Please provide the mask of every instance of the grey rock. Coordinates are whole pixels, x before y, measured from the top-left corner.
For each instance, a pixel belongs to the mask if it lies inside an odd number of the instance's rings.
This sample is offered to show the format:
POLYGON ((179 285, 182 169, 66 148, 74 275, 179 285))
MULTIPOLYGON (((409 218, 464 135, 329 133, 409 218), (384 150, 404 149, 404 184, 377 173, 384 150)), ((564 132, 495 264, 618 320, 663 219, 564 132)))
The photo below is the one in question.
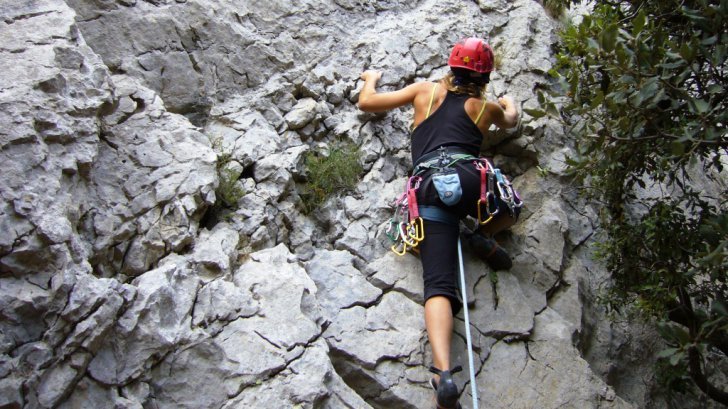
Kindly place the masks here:
POLYGON ((137 377, 147 370, 162 356, 193 337, 190 327, 191 318, 190 313, 200 281, 184 264, 178 265, 170 263, 139 276, 132 283, 138 290, 134 301, 118 319, 112 329, 89 364, 89 375, 94 379, 105 384, 121 385, 137 377))
POLYGON ((396 255, 387 247, 385 254, 368 264, 371 271, 370 275, 370 279, 373 284, 383 290, 388 290, 392 289, 402 293, 417 303, 424 304, 424 288, 422 278, 422 267, 419 259, 410 254, 401 257, 396 255))
POLYGON ((229 322, 237 320, 239 318, 247 318, 256 314, 260 311, 260 307, 252 292, 248 289, 241 288, 230 281, 222 279, 217 279, 201 287, 197 294, 196 300, 193 311, 192 322, 193 325, 207 328, 212 326, 216 328, 224 326, 229 322))
POLYGON ((6 353, 20 345, 39 340, 45 329, 45 324, 42 319, 42 313, 51 296, 50 292, 35 285, 25 280, 9 277, 4 277, 0 279, 3 291, 0 295, 0 309, 5 317, 0 324, 2 331, 2 352, 6 353))
POLYGON ((218 224, 210 231, 204 230, 200 232, 192 256, 192 260, 206 270, 214 273, 221 273, 230 272, 232 264, 237 258, 236 252, 240 234, 224 224, 218 224))
POLYGON ((315 253, 314 257, 306 263, 306 272, 317 285, 318 298, 326 319, 330 321, 334 320, 340 311, 356 306, 370 307, 383 293, 367 281, 360 271, 354 267, 354 256, 345 251, 333 251, 323 250, 315 253))
POLYGON ((287 362, 300 354, 289 357, 285 349, 271 343, 244 324, 244 320, 234 320, 213 338, 207 338, 186 348, 174 351, 154 369, 150 388, 155 391, 152 399, 157 406, 166 408, 179 407, 180 402, 185 408, 220 406, 244 389, 255 385, 257 381, 263 381, 286 367, 287 362))
POLYGON ((530 307, 528 300, 521 287, 517 278, 507 272, 498 272, 496 284, 487 279, 481 280, 475 288, 477 302, 476 307, 471 313, 471 321, 479 331, 486 336, 498 339, 526 339, 530 334, 533 328, 534 312, 530 307))
POLYGON ((375 306, 368 308, 357 306, 343 310, 338 314, 337 318, 327 329, 323 334, 332 349, 366 368, 373 368, 384 359, 406 359, 410 358, 419 351, 420 341, 424 335, 423 314, 423 308, 399 293, 391 292, 384 295, 380 303, 375 306), (396 310, 398 314, 391 314, 396 310))
POLYGON ((54 407, 64 398, 68 390, 72 389, 78 381, 82 378, 87 365, 91 357, 90 354, 80 352, 70 356, 67 360, 58 363, 52 366, 41 376, 39 384, 33 395, 37 396, 38 403, 43 407, 54 407))
MULTIPOLYGON (((528 350, 522 342, 508 344, 502 343, 495 344, 478 379, 480 405, 487 403, 491 407, 498 408, 521 407, 525 408, 529 405, 515 402, 527 402, 535 399, 545 407, 554 407, 563 406, 591 408, 604 407, 626 408, 633 407, 620 399, 610 402, 605 399, 604 387, 600 380, 590 373, 587 363, 579 358, 577 354, 570 355, 573 359, 566 359, 568 355, 563 355, 563 359, 555 361, 548 356, 561 355, 564 351, 558 348, 570 348, 562 342, 529 343, 528 350), (563 385, 563 389, 559 387, 542 387, 549 384, 554 385, 563 385), (533 379, 543 379, 543 382, 533 383, 533 379)), ((464 399, 465 403, 472 398, 468 397, 464 399)))
POLYGON ((262 385, 256 385, 245 389, 222 407, 229 408, 244 406, 279 407, 301 407, 310 408, 314 407, 312 402, 324 402, 323 407, 357 407, 366 408, 370 407, 349 388, 345 385, 332 366, 327 355, 328 349, 323 341, 319 340, 308 348, 303 355, 269 381, 266 386, 262 385))
POLYGON ((83 378, 78 383, 76 387, 77 392, 61 403, 58 408, 62 409, 81 408, 94 408, 99 402, 103 402, 111 407, 120 407, 132 409, 142 409, 142 405, 140 401, 129 399, 120 395, 116 390, 107 388, 100 384, 88 378, 83 378))
POLYGON ((320 335, 320 326, 323 317, 317 299, 317 287, 303 268, 284 245, 278 246, 251 254, 251 260, 241 266, 234 274, 234 283, 239 287, 251 289, 262 310, 262 314, 246 320, 240 325, 255 331, 269 342, 280 347, 289 349, 311 341, 320 335), (289 322, 298 322, 295 327, 288 327, 289 322), (268 274, 261 274, 261 270, 268 271, 268 274))
POLYGON ((344 227, 344 231, 342 237, 337 240, 334 248, 346 250, 354 254, 363 259, 372 259, 374 248, 374 242, 370 232, 373 230, 373 224, 370 218, 361 218, 344 227))
POLYGON ((312 98, 304 98, 295 105, 290 112, 285 115, 285 119, 290 129, 294 130, 298 130, 304 127, 313 121, 316 117, 318 106, 317 102, 312 98))
POLYGON ((10 408, 18 408, 23 407, 24 402, 22 386, 23 382, 22 379, 14 377, 5 377, 0 380, 0 405, 10 408))

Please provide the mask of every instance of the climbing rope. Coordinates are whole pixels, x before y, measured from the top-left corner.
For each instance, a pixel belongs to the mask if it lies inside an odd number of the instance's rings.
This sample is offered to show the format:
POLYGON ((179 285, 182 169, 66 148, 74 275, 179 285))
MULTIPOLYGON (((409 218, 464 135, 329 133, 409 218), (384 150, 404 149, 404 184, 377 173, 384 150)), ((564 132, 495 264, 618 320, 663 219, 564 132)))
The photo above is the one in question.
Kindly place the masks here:
POLYGON ((473 402, 473 409, 478 409, 477 387, 475 381, 475 376, 473 352, 472 341, 468 308, 467 295, 465 276, 462 252, 461 240, 458 237, 458 252, 459 262, 460 284, 460 291, 464 307, 463 309, 465 324, 466 339, 468 354, 468 363, 472 398, 473 402))

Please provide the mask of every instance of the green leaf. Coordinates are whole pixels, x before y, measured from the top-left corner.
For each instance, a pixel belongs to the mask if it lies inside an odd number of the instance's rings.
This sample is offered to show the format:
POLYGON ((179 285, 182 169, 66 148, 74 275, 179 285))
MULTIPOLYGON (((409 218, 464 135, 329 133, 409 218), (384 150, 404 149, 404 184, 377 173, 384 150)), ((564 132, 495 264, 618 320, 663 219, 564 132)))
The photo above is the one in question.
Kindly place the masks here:
POLYGON ((657 91, 659 87, 658 81, 658 77, 652 77, 645 81, 642 85, 640 89, 640 93, 643 99, 647 99, 653 96, 657 91))
POLYGON ((618 36, 618 30, 616 24, 610 24, 600 33, 599 38, 599 43, 605 51, 609 52, 614 51, 618 36))
POLYGON ((724 88, 724 87, 719 84, 710 84, 707 88, 708 92, 712 94, 718 94, 723 92, 724 88))
POLYGON ((592 38, 590 36, 587 40, 588 48, 595 51, 599 49, 599 43, 595 40, 592 38))
POLYGON ((669 361, 671 366, 677 366, 684 356, 684 353, 682 352, 677 352, 670 357, 669 361))
POLYGON ((673 328, 677 338, 681 345, 685 345, 690 343, 692 341, 688 332, 684 327, 675 325, 673 328))
POLYGON ((700 99, 693 99, 688 102, 691 106, 691 110, 699 114, 702 114, 707 112, 711 109, 709 103, 704 100, 700 99))
POLYGON ((667 63, 660 64, 659 67, 670 70, 673 70, 677 68, 682 67, 686 65, 686 63, 684 60, 680 59, 679 61, 667 63))
POLYGON ((716 299, 717 300, 714 300, 711 306, 711 312, 712 312, 717 315, 724 317, 728 317, 728 307, 725 303, 721 301, 716 299))
POLYGON ((692 61, 695 55, 695 52, 693 48, 687 42, 682 44, 679 50, 679 53, 682 58, 688 62, 692 61))
POLYGON ((592 99, 590 103, 590 109, 594 109, 600 105, 604 100, 604 96, 602 92, 600 91, 596 93, 596 94, 592 99))
POLYGON ((633 36, 637 36, 642 31, 646 24, 647 20, 643 10, 640 10, 640 11, 637 15, 632 21, 633 25, 632 34, 633 36))
POLYGON ((657 359, 662 359, 670 357, 676 354, 680 350, 677 348, 668 348, 663 350, 656 354, 657 359))
POLYGON ((632 107, 639 107, 642 103, 644 99, 644 95, 640 92, 635 92, 629 97, 629 101, 632 107))
POLYGON ((718 44, 714 49, 714 51, 712 57, 712 62, 714 66, 720 66, 725 63, 726 57, 726 48, 725 44, 718 44))
POLYGON ((674 323, 663 322, 657 325, 657 329, 661 336, 667 340, 678 344, 679 345, 686 345, 690 343, 690 336, 686 329, 683 327, 674 323))
POLYGON ((524 108, 523 111, 535 119, 537 119, 545 116, 546 112, 542 110, 536 109, 534 109, 524 108))
POLYGON ((558 110, 554 104, 547 104, 546 108, 546 112, 553 117, 557 118, 560 117, 559 111, 558 110))
POLYGON ((718 37, 719 36, 715 35, 708 38, 702 39, 701 42, 702 45, 711 45, 715 44, 718 40, 718 37))
POLYGON ((696 10, 689 9, 683 5, 682 9, 683 13, 696 24, 700 25, 705 24, 709 22, 709 20, 703 16, 700 12, 696 10))
POLYGON ((625 84, 627 84, 631 85, 636 83, 635 78, 631 75, 622 75, 619 80, 625 84))

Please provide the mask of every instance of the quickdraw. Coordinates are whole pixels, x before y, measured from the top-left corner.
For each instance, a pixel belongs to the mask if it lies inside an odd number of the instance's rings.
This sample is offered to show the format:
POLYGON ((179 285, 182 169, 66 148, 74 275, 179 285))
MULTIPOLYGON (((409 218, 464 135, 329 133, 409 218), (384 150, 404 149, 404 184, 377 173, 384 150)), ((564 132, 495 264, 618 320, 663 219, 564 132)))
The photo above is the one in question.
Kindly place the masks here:
POLYGON ((493 184, 488 182, 492 173, 488 173, 488 170, 492 168, 487 160, 483 159, 474 162, 476 169, 478 169, 480 173, 480 196, 477 202, 477 217, 479 225, 484 225, 491 221, 498 212, 497 202, 493 193, 493 184), (491 203, 495 206, 495 211, 490 211, 491 203), (485 214, 487 214, 487 219, 483 219, 483 209, 485 209, 485 214))
POLYGON ((385 232, 388 238, 394 243, 391 247, 392 251, 399 255, 404 255, 408 251, 415 248, 424 238, 424 230, 423 219, 420 217, 416 197, 416 192, 419 187, 423 177, 417 176, 413 176, 408 179, 405 191, 395 203, 395 211, 393 216, 390 220, 386 231, 385 232))
POLYGON ((473 160, 474 165, 480 174, 480 194, 477 203, 477 216, 479 225, 484 225, 492 221, 501 211, 500 204, 505 203, 511 216, 515 216, 516 209, 521 207, 523 203, 520 197, 507 178, 485 158, 479 158, 466 154, 448 154, 442 147, 434 158, 423 162, 414 167, 413 175, 407 181, 404 192, 394 203, 394 213, 387 226, 385 234, 393 243, 390 250, 401 256, 416 248, 421 241, 425 239, 424 225, 417 202, 416 194, 423 179, 420 175, 431 168, 439 170, 449 167, 462 160, 473 160))
POLYGON ((424 230, 423 221, 419 214, 416 196, 416 190, 419 189, 420 183, 422 181, 422 177, 418 176, 413 176, 408 180, 407 193, 407 198, 409 214, 408 235, 411 239, 414 239, 418 243, 424 239, 424 230))
POLYGON ((497 186, 499 196, 503 202, 505 202, 509 209, 511 215, 514 215, 516 208, 520 208, 523 204, 516 190, 512 186, 506 176, 501 173, 500 169, 494 169, 494 173, 496 181, 495 185, 497 186))

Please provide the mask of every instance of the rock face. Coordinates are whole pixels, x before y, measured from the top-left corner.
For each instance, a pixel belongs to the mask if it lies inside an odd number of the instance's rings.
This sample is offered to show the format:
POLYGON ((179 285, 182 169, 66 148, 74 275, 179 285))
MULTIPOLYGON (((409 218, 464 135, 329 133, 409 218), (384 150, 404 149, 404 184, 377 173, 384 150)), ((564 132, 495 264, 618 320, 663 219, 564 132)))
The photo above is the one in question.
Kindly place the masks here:
MULTIPOLYGON (((533 89, 546 82, 557 25, 533 0, 464 2, 451 0, 392 1, 96 0, 0 0, 0 107, 0 227, 0 408, 432 408, 427 368, 431 363, 424 325, 419 261, 410 254, 400 258, 389 252, 383 230, 410 163, 408 148, 409 112, 398 110, 385 115, 362 114, 355 106, 361 69, 383 69, 382 89, 399 87, 419 79, 436 79, 444 73, 447 49, 461 36, 487 34, 504 61, 493 76, 491 95, 510 94, 526 108, 538 104, 533 89), (305 181, 304 156, 311 150, 326 151, 341 139, 358 145, 365 172, 355 190, 333 198, 309 215, 301 213, 299 189, 305 181), (242 193, 236 208, 223 212, 213 207, 223 156, 242 193)), ((599 320, 603 312, 591 302, 604 272, 591 262, 587 245, 595 239, 595 210, 580 201, 561 176, 568 143, 556 123, 524 117, 517 131, 494 131, 484 147, 516 183, 527 204, 516 227, 500 238, 515 260, 511 272, 492 272, 465 248, 480 407, 509 408, 624 408, 657 405, 646 386, 637 385, 637 373, 605 359, 621 347, 624 333, 599 320)), ((463 322, 458 317, 453 361, 467 364, 463 322)), ((469 389, 464 389, 462 405, 471 408, 469 389)))

